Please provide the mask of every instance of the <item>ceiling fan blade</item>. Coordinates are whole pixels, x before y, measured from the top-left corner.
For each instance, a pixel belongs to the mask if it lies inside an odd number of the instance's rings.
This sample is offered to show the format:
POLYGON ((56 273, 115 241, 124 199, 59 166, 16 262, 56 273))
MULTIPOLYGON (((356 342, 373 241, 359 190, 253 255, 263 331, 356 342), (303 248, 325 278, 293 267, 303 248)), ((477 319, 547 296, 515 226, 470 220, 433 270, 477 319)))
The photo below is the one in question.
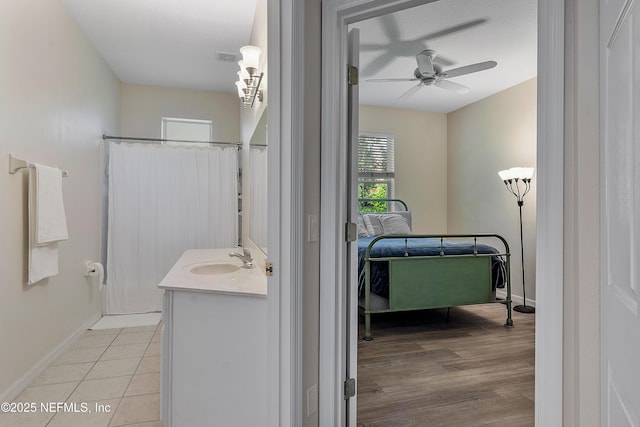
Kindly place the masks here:
POLYGON ((379 54, 372 62, 370 62, 367 66, 363 68, 362 73, 363 75, 368 76, 374 75, 377 73, 392 61, 396 57, 389 52, 379 54))
POLYGON ((369 51, 384 50, 388 48, 388 44, 364 43, 360 45, 360 50, 363 51, 369 51))
POLYGON ((432 39, 441 37, 457 32, 466 30, 476 26, 481 25, 487 22, 487 19, 475 19, 477 20, 472 20, 465 23, 453 26, 436 32, 425 35, 414 40, 415 41, 426 41, 432 39))
POLYGON ((423 83, 421 82, 416 85, 412 87, 401 95, 398 99, 406 99, 408 98, 419 90, 423 85, 423 83))
POLYGON ((383 31, 389 40, 390 41, 395 41, 399 40, 400 36, 400 32, 398 24, 395 18, 392 14, 382 15, 379 20, 383 31))
POLYGON ((463 94, 468 93, 471 89, 463 85, 451 81, 445 80, 440 80, 435 82, 435 86, 437 86, 443 89, 451 91, 456 93, 463 94))
POLYGON ((418 67, 419 72, 424 76, 432 76, 435 74, 435 70, 433 66, 433 56, 436 54, 430 50, 426 50, 416 55, 416 59, 418 67))
POLYGON ((455 77, 489 69, 497 66, 497 62, 493 61, 487 61, 448 70, 444 71, 448 78, 455 77))
POLYGON ((445 67, 454 66, 455 62, 439 54, 433 58, 433 63, 445 67))
POLYGON ((384 79, 365 79, 366 82, 402 82, 413 81, 417 81, 420 79, 414 78, 390 78, 386 79, 382 78, 384 79))

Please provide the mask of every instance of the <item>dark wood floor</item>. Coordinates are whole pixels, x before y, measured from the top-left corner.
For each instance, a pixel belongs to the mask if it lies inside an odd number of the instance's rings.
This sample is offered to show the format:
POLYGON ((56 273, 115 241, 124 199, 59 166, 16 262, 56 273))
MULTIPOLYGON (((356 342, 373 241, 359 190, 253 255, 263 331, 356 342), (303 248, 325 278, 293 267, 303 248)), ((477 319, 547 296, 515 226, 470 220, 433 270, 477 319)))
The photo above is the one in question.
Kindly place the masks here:
POLYGON ((451 308, 448 324, 446 320, 447 309, 405 313, 396 313, 373 316, 372 324, 373 342, 358 341, 358 392, 357 401, 358 427, 444 426, 534 426, 534 341, 535 315, 513 312, 515 328, 505 328, 506 309, 500 303, 451 308))

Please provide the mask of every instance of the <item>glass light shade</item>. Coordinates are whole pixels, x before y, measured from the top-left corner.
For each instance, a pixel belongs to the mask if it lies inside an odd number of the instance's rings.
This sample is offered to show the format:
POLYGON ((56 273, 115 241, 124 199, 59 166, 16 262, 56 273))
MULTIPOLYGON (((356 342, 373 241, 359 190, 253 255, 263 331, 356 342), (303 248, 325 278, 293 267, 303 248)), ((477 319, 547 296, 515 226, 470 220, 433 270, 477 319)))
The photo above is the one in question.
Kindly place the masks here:
POLYGON ((533 175, 534 169, 535 168, 521 167, 513 167, 515 168, 511 168, 513 177, 517 179, 531 179, 533 175))
POLYGON ((245 82, 246 83, 250 78, 250 76, 245 67, 243 61, 238 61, 238 65, 240 66, 240 71, 237 72, 238 75, 241 82, 245 82))
POLYGON ((250 68, 257 70, 259 66, 259 58, 262 52, 261 49, 255 46, 243 46, 240 50, 241 55, 242 53, 244 64, 248 70, 250 68))
POLYGON ((528 167, 524 167, 526 168, 522 168, 523 172, 523 178, 528 179, 532 179, 532 178, 534 174, 534 168, 528 167))
POLYGON ((499 175, 502 180, 505 181, 512 179, 532 179, 534 172, 534 168, 528 167, 514 167, 507 170, 503 170, 498 172, 499 175))
POLYGON ((511 172, 510 168, 509 170, 503 170, 498 172, 498 173, 500 177, 503 181, 507 181, 513 178, 511 172))
POLYGON ((246 84, 242 81, 236 81, 235 83, 237 87, 238 92, 238 96, 241 98, 244 98, 244 89, 246 86, 246 84))

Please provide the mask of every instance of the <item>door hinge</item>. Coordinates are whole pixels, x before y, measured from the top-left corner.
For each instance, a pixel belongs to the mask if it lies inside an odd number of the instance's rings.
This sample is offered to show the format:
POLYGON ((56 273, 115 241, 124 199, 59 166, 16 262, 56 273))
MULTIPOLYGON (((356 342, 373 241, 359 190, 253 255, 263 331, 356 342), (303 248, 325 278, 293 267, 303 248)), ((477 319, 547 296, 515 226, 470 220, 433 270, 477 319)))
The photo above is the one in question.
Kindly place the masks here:
POLYGON ((273 266, 272 262, 268 261, 265 261, 265 273, 267 277, 269 277, 273 276, 273 266))
POLYGON ((356 383, 354 378, 347 378, 344 382, 344 398, 347 399, 355 396, 356 392, 356 383))
POLYGON ((348 242, 354 242, 356 241, 358 236, 357 231, 357 225, 354 223, 345 223, 345 241, 348 242))
POLYGON ((358 85, 358 69, 356 66, 348 65, 348 84, 351 86, 358 85))

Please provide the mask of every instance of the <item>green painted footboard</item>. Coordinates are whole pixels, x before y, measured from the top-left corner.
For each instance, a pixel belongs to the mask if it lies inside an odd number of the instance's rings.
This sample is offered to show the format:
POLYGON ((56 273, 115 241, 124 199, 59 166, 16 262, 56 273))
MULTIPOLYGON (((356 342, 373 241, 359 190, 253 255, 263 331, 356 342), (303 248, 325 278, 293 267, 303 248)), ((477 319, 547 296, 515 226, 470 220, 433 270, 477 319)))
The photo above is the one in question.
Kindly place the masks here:
POLYGON ((513 326, 511 307, 510 258, 509 248, 505 239, 496 234, 476 234, 474 235, 422 235, 400 236, 379 236, 370 243, 365 256, 365 289, 363 313, 365 317, 365 340, 371 340, 371 315, 376 313, 443 308, 475 304, 496 303, 505 304, 507 311, 506 327, 513 326), (443 250, 439 256, 394 257, 374 258, 370 256, 371 248, 380 240, 394 238, 437 238, 443 240, 456 238, 471 239, 476 245, 478 238, 486 239, 491 238, 500 241, 505 251, 497 254, 479 254, 475 249, 473 254, 465 255, 444 255, 443 250), (372 262, 389 262, 389 308, 375 310, 371 308, 371 292, 370 287, 372 262), (493 288, 492 261, 493 256, 502 256, 506 262, 506 299, 497 301, 493 288))

